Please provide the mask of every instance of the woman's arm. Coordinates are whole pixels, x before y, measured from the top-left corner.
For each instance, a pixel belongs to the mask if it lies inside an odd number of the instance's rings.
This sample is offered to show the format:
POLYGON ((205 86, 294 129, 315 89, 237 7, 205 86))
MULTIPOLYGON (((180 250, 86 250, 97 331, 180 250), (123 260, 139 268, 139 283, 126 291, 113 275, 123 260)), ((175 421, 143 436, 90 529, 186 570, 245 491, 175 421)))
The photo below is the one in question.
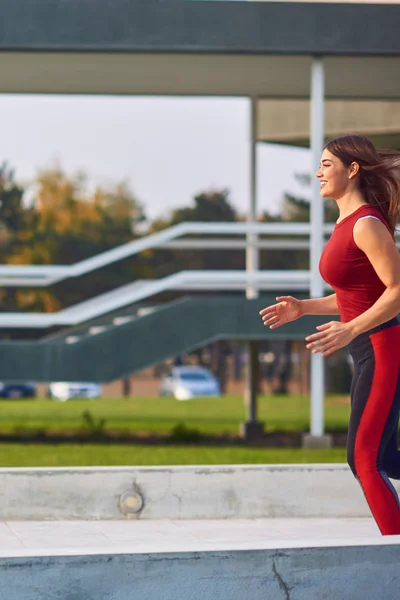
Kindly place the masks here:
POLYGON ((279 303, 268 306, 260 311, 264 325, 273 329, 297 319, 307 314, 320 314, 324 315, 333 314, 338 314, 338 309, 336 301, 336 293, 328 297, 323 298, 300 300, 291 296, 282 296, 275 298, 279 303))
POLYGON ((357 246, 365 253, 378 276, 386 287, 385 291, 373 305, 363 313, 347 323, 331 322, 317 327, 320 333, 312 334, 306 338, 308 348, 314 353, 319 353, 323 356, 327 356, 347 345, 357 336, 395 317, 400 311, 400 256, 395 243, 388 230, 382 222, 375 219, 364 219, 357 223, 354 229, 354 240, 357 246))
POLYGON ((303 300, 301 302, 302 309, 303 311, 303 315, 334 315, 339 314, 339 311, 337 303, 336 294, 332 294, 326 297, 318 298, 314 298, 303 300))
POLYGON ((385 285, 386 289, 379 299, 365 312, 349 322, 352 334, 356 336, 397 316, 400 311, 400 255, 393 239, 383 223, 375 219, 363 219, 357 223, 354 229, 354 240, 356 244, 366 255, 378 276, 385 285))

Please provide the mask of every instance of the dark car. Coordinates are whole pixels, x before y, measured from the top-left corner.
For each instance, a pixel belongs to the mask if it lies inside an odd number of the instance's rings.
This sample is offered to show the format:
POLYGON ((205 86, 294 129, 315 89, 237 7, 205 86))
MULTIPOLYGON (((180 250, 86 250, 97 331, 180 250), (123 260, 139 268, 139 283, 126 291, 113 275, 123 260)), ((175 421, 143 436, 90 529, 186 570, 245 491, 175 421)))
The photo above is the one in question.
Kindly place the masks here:
POLYGON ((36 397, 36 388, 35 384, 30 382, 18 383, 0 383, 0 398, 31 398, 36 397))

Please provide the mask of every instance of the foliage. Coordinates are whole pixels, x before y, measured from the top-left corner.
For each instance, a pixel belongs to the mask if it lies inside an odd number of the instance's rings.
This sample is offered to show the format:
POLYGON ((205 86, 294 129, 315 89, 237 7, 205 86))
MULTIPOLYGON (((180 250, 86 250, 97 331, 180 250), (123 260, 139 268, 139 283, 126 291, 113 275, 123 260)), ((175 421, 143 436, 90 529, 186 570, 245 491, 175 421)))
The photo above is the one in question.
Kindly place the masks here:
MULTIPOLYGON (((22 255, 26 246, 29 241, 29 233, 32 223, 32 210, 24 205, 24 189, 16 183, 14 171, 9 167, 7 163, 3 163, 0 167, 0 261, 3 263, 8 263, 19 262, 12 259, 22 255)), ((21 297, 21 292, 15 288, 5 288, 3 287, 0 292, 0 299, 3 310, 14 310, 19 305, 19 301, 21 297)))
MULTIPOLYGON (((195 250, 162 250, 152 251, 152 266, 158 277, 165 276, 181 270, 194 269, 244 269, 244 251, 221 251, 213 249, 201 251, 195 250)), ((169 218, 159 219, 153 222, 150 230, 153 232, 185 222, 238 222, 239 217, 229 198, 229 191, 225 189, 201 193, 195 196, 191 206, 180 208, 173 210, 169 218)), ((202 237, 200 235, 196 235, 197 240, 202 237)))
POLYGON ((229 190, 225 189, 201 193, 194 197, 194 206, 181 208, 173 210, 170 221, 171 225, 183 222, 193 221, 210 222, 234 222, 238 220, 237 212, 229 201, 229 190))
MULTIPOLYGON (((0 169, 0 257, 3 263, 16 264, 72 264, 91 257, 133 240, 141 235, 140 224, 145 221, 144 209, 125 182, 119 183, 109 189, 100 188, 88 192, 88 179, 82 172, 69 176, 59 167, 40 171, 33 183, 34 196, 31 206, 24 202, 25 191, 16 181, 14 172, 6 163, 0 169)), ((181 250, 161 248, 147 251, 92 272, 78 279, 65 280, 48 288, 3 288, 0 293, 3 310, 40 311, 56 311, 138 279, 147 278, 159 278, 187 269, 242 269, 246 266, 244 250, 187 249, 181 250)), ((231 201, 228 189, 199 192, 189 205, 174 209, 167 217, 155 219, 145 233, 152 233, 183 222, 236 222, 242 220, 231 201)), ((308 269, 308 251, 294 252, 266 249, 260 252, 262 269, 308 269)), ((307 200, 285 194, 279 215, 262 214, 260 220, 265 222, 308 221, 310 208, 307 200)), ((326 220, 334 220, 336 208, 326 203, 326 220)), ((161 295, 158 300, 165 300, 175 296, 173 291, 161 295)), ((307 176, 297 176, 306 185, 310 184, 307 176)))
MULTIPOLYGON (((11 264, 73 264, 130 241, 137 236, 136 227, 144 218, 143 208, 125 183, 118 184, 109 190, 98 188, 92 193, 87 192, 87 182, 83 173, 68 177, 60 168, 41 171, 34 183, 35 195, 33 206, 29 208, 23 205, 23 191, 14 182, 14 173, 4 166, 0 174, 0 197, 1 201, 0 220, 6 233, 7 245, 2 257, 4 262, 11 264)), ((122 261, 111 268, 95 271, 77 283, 76 280, 63 282, 48 289, 8 289, 3 298, 3 308, 10 310, 52 311, 65 307, 126 283, 139 276, 134 269, 141 264, 141 258, 127 262, 122 261)))
POLYGON ((20 233, 28 224, 30 212, 23 204, 24 189, 16 183, 14 171, 4 162, 0 167, 0 220, 1 228, 0 232, 1 238, 1 256, 11 251, 15 251, 17 247, 21 245, 20 233))
POLYGON ((170 439, 172 442, 179 443, 195 443, 201 441, 205 436, 201 434, 198 429, 194 428, 189 428, 183 423, 179 423, 173 427, 171 432, 170 439))
POLYGON ((91 436, 100 436, 104 434, 106 430, 106 420, 103 418, 98 419, 94 418, 90 410, 85 410, 82 414, 83 425, 82 430, 84 433, 89 432, 91 436))
MULTIPOLYGON (((310 203, 307 199, 299 198, 287 193, 284 196, 284 200, 282 206, 281 215, 283 221, 302 222, 308 222, 310 219, 310 203)), ((324 220, 328 223, 332 223, 336 221, 338 217, 337 207, 333 200, 320 200, 324 202, 324 220)))

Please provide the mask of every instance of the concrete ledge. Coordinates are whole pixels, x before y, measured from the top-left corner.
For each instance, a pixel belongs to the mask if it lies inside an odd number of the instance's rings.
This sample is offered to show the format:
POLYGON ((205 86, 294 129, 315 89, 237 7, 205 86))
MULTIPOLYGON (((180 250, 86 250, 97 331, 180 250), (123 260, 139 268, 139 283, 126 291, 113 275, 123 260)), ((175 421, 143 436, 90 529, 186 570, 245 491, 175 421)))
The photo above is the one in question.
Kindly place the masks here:
POLYGON ((331 600, 372 600, 398 597, 398 566, 400 559, 400 545, 374 545, 276 549, 240 551, 195 552, 160 554, 106 554, 78 556, 59 556, 28 558, 0 558, 0 582, 2 589, 7 591, 7 600, 30 600, 47 597, 53 600, 78 599, 131 600, 139 598, 146 600, 169 600, 217 598, 264 600, 320 600, 324 598, 331 600))
POLYGON ((3 520, 89 520, 130 518, 135 519, 207 519, 292 517, 303 518, 325 518, 368 517, 370 513, 360 488, 346 464, 314 465, 146 467, 28 469, 0 469, 0 512, 3 520))
POLYGON ((333 439, 332 435, 327 434, 319 436, 309 434, 305 434, 302 439, 302 447, 312 449, 325 449, 332 448, 333 443, 333 439))

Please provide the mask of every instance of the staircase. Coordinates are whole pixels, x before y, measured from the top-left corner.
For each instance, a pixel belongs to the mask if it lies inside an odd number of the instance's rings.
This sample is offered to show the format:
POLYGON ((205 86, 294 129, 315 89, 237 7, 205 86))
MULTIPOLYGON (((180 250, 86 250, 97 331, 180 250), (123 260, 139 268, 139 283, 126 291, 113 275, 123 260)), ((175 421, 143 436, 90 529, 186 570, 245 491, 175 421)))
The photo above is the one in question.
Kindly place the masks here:
MULTIPOLYGON (((54 313, 36 313, 0 312, 0 328, 5 331, 17 328, 42 330, 44 334, 53 328, 64 329, 35 341, 0 341, 0 381, 91 381, 103 383, 112 381, 219 339, 304 338, 323 318, 306 318, 276 331, 264 327, 258 313, 261 308, 275 301, 276 292, 292 294, 307 293, 310 285, 310 272, 306 270, 224 270, 197 271, 188 269, 157 280, 139 280, 54 313), (160 293, 178 291, 188 294, 207 291, 208 295, 187 297, 163 304, 153 304, 160 293), (253 300, 246 299, 245 291, 251 290, 252 296, 262 293, 266 295, 253 300)), ((0 266, 0 284, 11 286, 47 286, 67 278, 81 277, 90 272, 146 250, 165 247, 187 249, 247 249, 247 242, 239 237, 253 235, 258 247, 285 250, 306 249, 308 242, 299 238, 310 233, 309 223, 183 223, 116 248, 73 265, 10 265, 0 266), (187 235, 202 237, 179 240, 175 239, 187 235), (291 236, 282 240, 282 235, 291 236)), ((327 235, 332 226, 325 226, 324 230, 327 235)))
POLYGON ((270 330, 264 327, 258 313, 261 308, 274 301, 273 297, 265 295, 253 300, 228 295, 208 297, 185 297, 175 301, 154 307, 136 309, 132 307, 88 322, 76 328, 70 328, 38 341, 0 342, 0 381, 30 380, 39 382, 62 381, 94 381, 103 383, 112 381, 219 339, 251 339, 282 338, 303 339, 323 318, 305 317, 280 330, 270 330))

